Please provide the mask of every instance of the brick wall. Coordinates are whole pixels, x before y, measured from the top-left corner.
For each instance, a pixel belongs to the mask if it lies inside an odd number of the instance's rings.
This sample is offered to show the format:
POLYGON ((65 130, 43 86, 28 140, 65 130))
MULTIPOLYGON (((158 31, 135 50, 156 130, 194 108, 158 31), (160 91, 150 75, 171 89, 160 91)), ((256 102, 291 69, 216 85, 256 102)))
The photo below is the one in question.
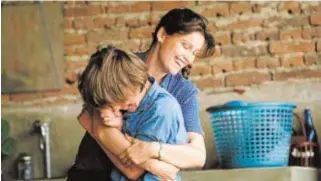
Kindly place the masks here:
POLYGON ((86 65, 90 55, 95 51, 97 45, 110 43, 133 51, 143 51, 148 47, 151 41, 151 34, 161 16, 171 8, 180 7, 188 7, 207 17, 209 21, 209 27, 220 46, 220 50, 216 52, 214 56, 206 59, 195 61, 190 79, 202 90, 213 89, 220 89, 226 87, 250 86, 269 81, 286 81, 294 79, 321 79, 321 2, 207 2, 203 1, 175 2, 70 2, 63 3, 64 23, 64 54, 65 60, 64 69, 65 85, 63 90, 30 93, 2 94, 2 104, 24 104, 36 106, 58 105, 80 101, 76 85, 78 75, 86 65))

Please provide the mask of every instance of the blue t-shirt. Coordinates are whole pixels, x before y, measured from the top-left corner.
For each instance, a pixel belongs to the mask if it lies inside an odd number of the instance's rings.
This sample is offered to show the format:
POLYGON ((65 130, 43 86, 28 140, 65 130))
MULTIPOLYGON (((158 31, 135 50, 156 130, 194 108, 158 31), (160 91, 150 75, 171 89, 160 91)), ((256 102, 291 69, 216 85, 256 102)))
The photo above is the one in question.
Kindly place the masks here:
MULTIPOLYGON (((171 95, 164 89, 159 86, 153 78, 150 78, 152 85, 143 99, 140 104, 136 111, 132 113, 126 112, 123 117, 124 117, 124 123, 122 132, 127 134, 131 136, 144 141, 151 142, 155 141, 170 144, 186 144, 188 139, 186 130, 184 126, 184 122, 182 112, 179 104, 175 98, 171 95)), ((126 177, 122 175, 120 171, 115 168, 112 171, 111 176, 113 181, 129 181, 126 177)), ((147 172, 138 180, 147 181, 155 181, 161 180, 151 173, 147 172)), ((180 176, 177 176, 176 180, 180 180, 180 176)))

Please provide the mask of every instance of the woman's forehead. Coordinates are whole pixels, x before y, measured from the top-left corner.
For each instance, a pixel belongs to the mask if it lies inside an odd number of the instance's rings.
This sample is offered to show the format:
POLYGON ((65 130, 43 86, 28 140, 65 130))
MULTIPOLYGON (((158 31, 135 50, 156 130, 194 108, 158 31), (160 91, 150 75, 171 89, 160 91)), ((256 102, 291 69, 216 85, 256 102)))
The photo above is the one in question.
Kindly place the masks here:
POLYGON ((186 41, 191 44, 196 48, 199 48, 200 49, 203 45, 205 41, 204 35, 200 32, 193 32, 185 34, 180 34, 179 38, 182 40, 186 41))

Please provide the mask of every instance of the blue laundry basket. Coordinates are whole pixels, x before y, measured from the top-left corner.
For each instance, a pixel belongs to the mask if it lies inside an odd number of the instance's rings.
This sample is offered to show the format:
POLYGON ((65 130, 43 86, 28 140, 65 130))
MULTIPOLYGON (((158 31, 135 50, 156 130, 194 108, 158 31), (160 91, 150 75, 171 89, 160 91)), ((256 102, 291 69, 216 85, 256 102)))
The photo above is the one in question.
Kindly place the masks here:
POLYGON ((259 167, 280 167, 288 165, 288 154, 292 131, 293 109, 296 107, 295 104, 279 102, 263 102, 249 103, 241 101, 232 101, 225 104, 208 108, 207 110, 210 114, 212 128, 215 141, 216 150, 221 168, 236 168, 259 167))

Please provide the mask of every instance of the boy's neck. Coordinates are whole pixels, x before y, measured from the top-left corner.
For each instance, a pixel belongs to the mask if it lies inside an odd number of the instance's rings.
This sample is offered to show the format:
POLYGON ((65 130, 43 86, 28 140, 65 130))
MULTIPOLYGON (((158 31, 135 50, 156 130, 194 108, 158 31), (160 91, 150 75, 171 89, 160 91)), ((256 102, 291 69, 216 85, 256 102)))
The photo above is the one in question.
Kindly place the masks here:
POLYGON ((148 80, 147 80, 143 89, 139 95, 139 96, 138 100, 137 105, 140 105, 141 102, 147 93, 151 86, 152 85, 150 81, 148 80))

